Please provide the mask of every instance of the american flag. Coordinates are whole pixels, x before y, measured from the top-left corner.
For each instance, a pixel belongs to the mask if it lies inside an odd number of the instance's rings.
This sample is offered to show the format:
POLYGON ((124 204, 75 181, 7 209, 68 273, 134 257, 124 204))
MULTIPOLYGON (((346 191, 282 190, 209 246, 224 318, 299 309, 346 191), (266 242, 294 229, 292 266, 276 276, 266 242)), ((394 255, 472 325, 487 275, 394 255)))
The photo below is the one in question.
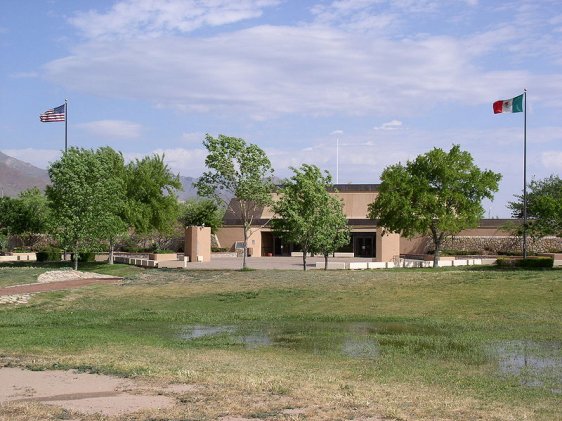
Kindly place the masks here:
POLYGON ((50 109, 40 115, 40 118, 41 122, 64 122, 65 120, 65 104, 62 105, 53 109, 50 109))

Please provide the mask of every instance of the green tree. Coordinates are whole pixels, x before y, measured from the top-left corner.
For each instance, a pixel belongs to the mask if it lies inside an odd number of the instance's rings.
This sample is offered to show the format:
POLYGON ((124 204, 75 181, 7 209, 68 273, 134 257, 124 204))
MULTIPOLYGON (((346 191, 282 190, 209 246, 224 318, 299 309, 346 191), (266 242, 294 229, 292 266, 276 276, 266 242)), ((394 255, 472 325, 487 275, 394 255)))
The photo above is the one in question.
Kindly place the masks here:
POLYGON ((108 243, 109 255, 108 260, 109 264, 114 264, 114 249, 116 241, 128 231, 128 224, 126 218, 126 208, 127 202, 126 191, 126 167, 122 153, 115 150, 109 147, 101 147, 96 152, 99 157, 111 170, 106 176, 106 180, 111 180, 111 183, 118 187, 118 193, 114 195, 112 210, 114 213, 112 217, 99 222, 101 223, 110 224, 102 229, 109 235, 106 239, 108 243))
POLYGON ((331 186, 331 177, 327 171, 323 174, 319 168, 313 165, 303 164, 299 169, 291 168, 295 175, 285 182, 280 192, 280 198, 274 203, 273 210, 277 217, 271 221, 274 232, 285 240, 300 246, 303 254, 303 270, 306 270, 306 261, 308 253, 320 252, 324 255, 326 268, 328 255, 349 241, 346 227, 347 223, 345 216, 342 211, 342 203, 338 198, 331 196, 327 189, 331 186))
POLYGON ((63 246, 74 253, 74 269, 78 268, 79 253, 90 250, 99 245, 101 241, 111 237, 112 233, 118 223, 118 199, 124 192, 123 186, 119 183, 117 178, 111 176, 111 172, 114 168, 111 162, 106 159, 106 153, 102 150, 95 151, 81 148, 69 148, 58 161, 51 164, 48 170, 51 182, 46 191, 52 213, 52 228, 53 232, 63 246))
POLYGON ((243 225, 243 240, 244 244, 243 269, 247 268, 246 260, 248 239, 253 232, 252 225, 256 214, 259 209, 272 203, 271 193, 274 187, 272 181, 273 170, 269 159, 263 150, 256 145, 246 143, 243 139, 221 135, 215 138, 207 134, 203 144, 208 152, 205 163, 208 170, 194 184, 200 196, 212 198, 219 203, 223 201, 230 212, 240 217, 243 225), (235 204, 231 201, 226 204, 225 193, 237 199, 235 204))
POLYGON ((9 243, 10 236, 13 229, 13 222, 16 217, 18 213, 15 201, 13 198, 7 197, 1 197, 0 200, 0 252, 7 252, 9 243))
POLYGON ((39 234, 47 232, 50 214, 47 197, 38 188, 34 187, 20 193, 18 199, 16 199, 19 204, 18 217, 15 224, 13 232, 17 234, 39 234))
POLYGON ((380 191, 374 203, 369 206, 369 218, 378 219, 378 224, 391 232, 399 233, 408 238, 421 235, 430 235, 434 245, 434 267, 438 264, 442 241, 446 236, 455 234, 466 228, 475 227, 484 212, 481 202, 483 198, 493 199, 493 192, 497 191, 501 175, 488 170, 482 171, 474 164, 472 156, 455 144, 448 153, 437 147, 425 154, 419 156, 413 161, 408 161, 405 166, 399 163, 388 167, 382 172, 380 191))
POLYGON ((211 228, 211 232, 215 234, 222 224, 224 213, 224 208, 219 207, 216 201, 208 199, 190 199, 185 202, 180 204, 179 218, 178 219, 182 226, 206 226, 211 228))
MULTIPOLYGON (((544 179, 538 180, 532 180, 528 186, 527 199, 527 215, 528 219, 527 230, 528 234, 535 238, 539 238, 550 235, 555 236, 562 237, 562 179, 556 175, 552 175, 544 179)), ((512 211, 512 216, 516 218, 523 218, 523 195, 515 195, 517 200, 508 204, 508 208, 512 211)), ((522 235, 522 226, 519 224, 515 230, 516 234, 522 235)))
POLYGON ((29 245, 34 235, 39 234, 46 233, 48 229, 49 210, 46 196, 37 188, 35 187, 21 192, 18 197, 14 198, 5 197, 0 199, 0 230, 5 236, 6 245, 11 235, 19 235, 26 245, 29 245))
POLYGON ((313 248, 324 256, 325 261, 325 265, 324 269, 327 270, 328 266, 328 259, 330 254, 332 254, 341 247, 349 243, 350 239, 350 233, 346 217, 342 208, 342 202, 339 198, 332 196, 328 196, 325 205, 322 206, 319 217, 318 228, 315 241, 313 248))
POLYGON ((138 159, 128 164, 126 170, 126 193, 127 201, 124 214, 124 219, 130 227, 134 228, 137 234, 146 234, 156 231, 163 235, 171 232, 177 220, 179 207, 176 192, 182 188, 178 175, 174 175, 164 161, 164 156, 154 155, 138 159))

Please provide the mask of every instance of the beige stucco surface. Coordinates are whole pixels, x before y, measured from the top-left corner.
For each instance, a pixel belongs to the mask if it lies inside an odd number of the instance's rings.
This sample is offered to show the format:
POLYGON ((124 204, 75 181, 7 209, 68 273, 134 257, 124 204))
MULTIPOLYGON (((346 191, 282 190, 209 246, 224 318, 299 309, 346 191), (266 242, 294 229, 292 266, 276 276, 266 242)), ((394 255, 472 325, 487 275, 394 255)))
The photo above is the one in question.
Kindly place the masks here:
POLYGON ((211 231, 210 227, 205 227, 192 226, 186 227, 185 234, 185 240, 184 251, 186 256, 189 256, 190 262, 195 262, 199 261, 206 262, 210 261, 211 257, 211 231))

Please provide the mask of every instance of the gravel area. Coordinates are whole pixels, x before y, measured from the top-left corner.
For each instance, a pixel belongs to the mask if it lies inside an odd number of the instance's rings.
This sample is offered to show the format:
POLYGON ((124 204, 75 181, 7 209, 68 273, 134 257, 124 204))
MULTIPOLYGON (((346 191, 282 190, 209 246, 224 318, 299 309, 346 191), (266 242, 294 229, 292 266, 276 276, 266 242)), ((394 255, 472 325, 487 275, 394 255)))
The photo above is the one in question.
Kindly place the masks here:
POLYGON ((56 270, 46 272, 38 276, 37 281, 40 283, 46 283, 51 282, 71 280, 79 279, 106 278, 114 278, 113 276, 94 273, 92 272, 84 272, 73 270, 56 270))
POLYGON ((123 278, 89 272, 83 272, 71 270, 58 270, 46 272, 38 276, 38 282, 32 284, 16 285, 0 288, 0 305, 7 304, 19 305, 22 304, 27 304, 33 294, 43 292, 67 289, 76 288, 93 284, 108 283, 113 283, 123 278))

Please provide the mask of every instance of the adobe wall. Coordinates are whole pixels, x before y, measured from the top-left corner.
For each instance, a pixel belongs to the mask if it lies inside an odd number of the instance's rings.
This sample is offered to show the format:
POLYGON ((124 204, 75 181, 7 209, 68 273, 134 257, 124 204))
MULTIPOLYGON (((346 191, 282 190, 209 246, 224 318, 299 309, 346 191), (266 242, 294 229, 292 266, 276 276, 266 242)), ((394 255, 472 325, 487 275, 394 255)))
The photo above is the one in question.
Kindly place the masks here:
MULTIPOLYGON (((464 252, 478 254, 491 255, 509 253, 520 253, 522 249, 522 238, 510 236, 459 236, 447 237, 444 241, 442 248, 464 252)), ((401 238, 400 249, 400 254, 423 254, 433 250, 433 243, 430 237, 420 237, 412 239, 401 238)), ((562 250, 562 238, 558 237, 547 237, 535 241, 531 238, 527 238, 528 251, 534 253, 556 252, 562 250)))
POLYGON ((388 262, 393 261, 395 256, 399 256, 400 252, 400 247, 401 239, 399 234, 388 233, 382 234, 384 229, 378 228, 376 231, 376 252, 375 261, 380 262, 388 262))
POLYGON ((184 250, 185 256, 189 256, 191 262, 198 262, 196 261, 207 262, 211 260, 211 231, 210 227, 189 226, 185 230, 185 241, 184 250))
MULTIPOLYGON (((218 230, 217 236, 221 247, 227 249, 227 251, 235 251, 235 243, 238 241, 242 242, 244 238, 244 234, 243 227, 239 226, 224 226, 218 230)), ((262 245, 261 238, 261 229, 253 230, 252 235, 248 239, 248 248, 252 248, 252 256, 261 256, 262 245)))

